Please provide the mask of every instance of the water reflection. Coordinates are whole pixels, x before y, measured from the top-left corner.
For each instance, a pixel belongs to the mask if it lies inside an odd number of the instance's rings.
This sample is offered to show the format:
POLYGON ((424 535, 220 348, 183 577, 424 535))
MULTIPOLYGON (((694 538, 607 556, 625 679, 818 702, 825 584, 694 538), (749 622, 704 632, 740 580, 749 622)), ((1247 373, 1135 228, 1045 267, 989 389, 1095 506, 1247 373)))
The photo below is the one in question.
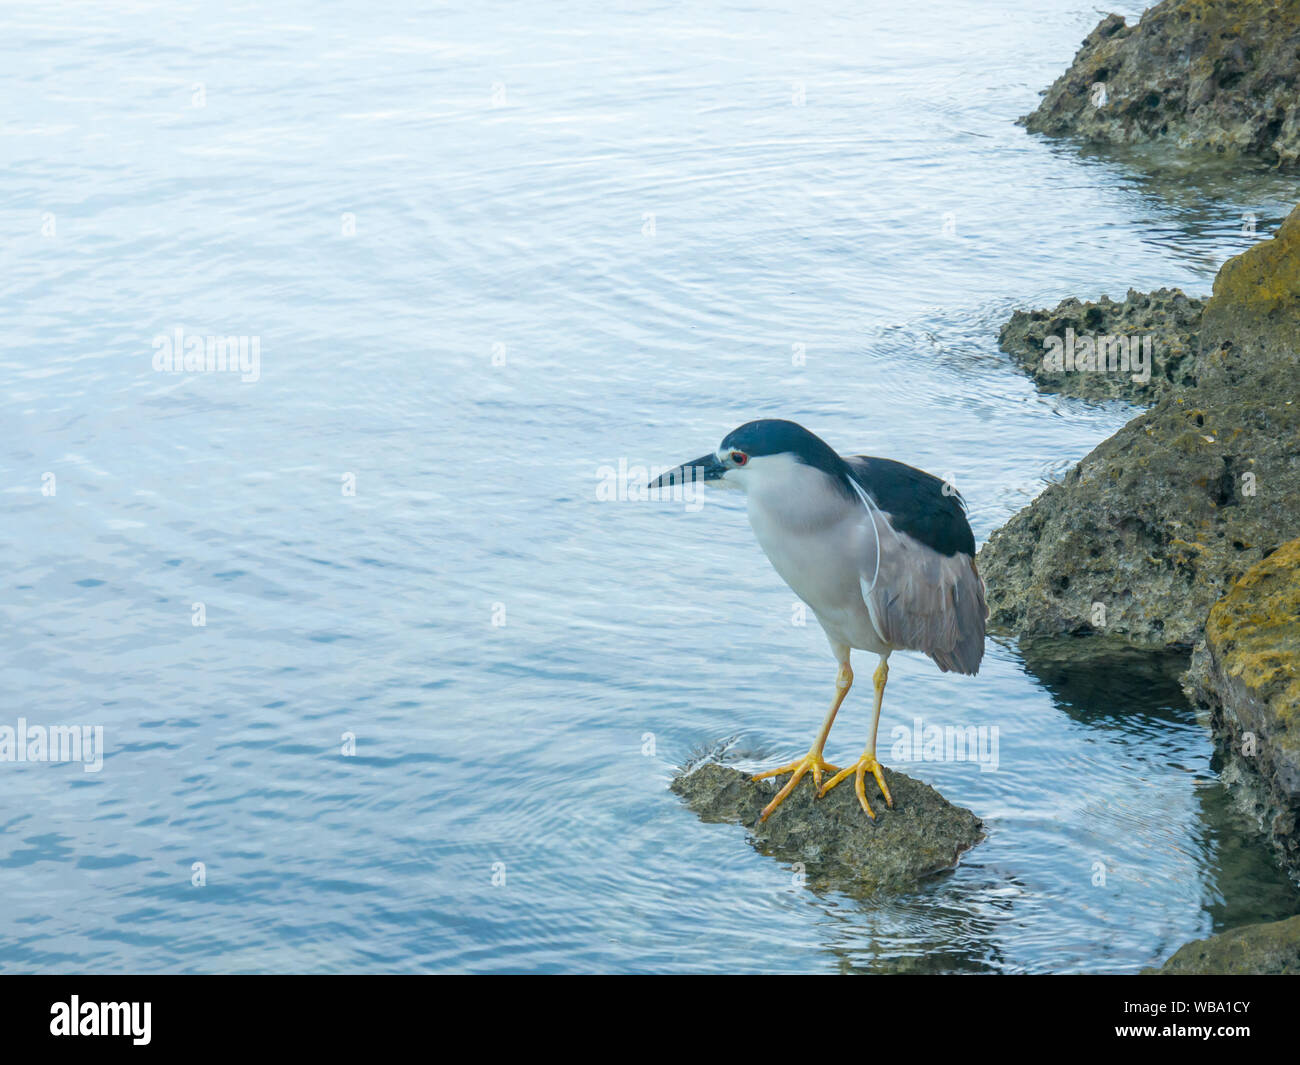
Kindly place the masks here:
POLYGON ((1200 743, 1189 749, 1180 736, 1209 737, 1209 715, 1189 704, 1180 682, 1189 658, 1182 653, 1134 648, 1116 640, 1094 637, 1022 638, 1017 647, 1027 672, 1037 678, 1051 694, 1058 709, 1086 727, 1114 730, 1124 735, 1126 743, 1143 746, 1150 758, 1162 758, 1168 767, 1191 773, 1200 816, 1193 821, 1191 847, 1205 855, 1204 905, 1216 931, 1242 923, 1280 919, 1300 912, 1300 898, 1282 869, 1271 860, 1266 841, 1258 825, 1236 805, 1204 755, 1200 743))
POLYGON ((1167 145, 1139 145, 1117 146, 1066 141, 1053 143, 1053 152, 1076 159, 1093 172, 1093 180, 1125 190, 1137 210, 1136 217, 1144 224, 1143 243, 1166 250, 1207 279, 1204 288, 1188 294, 1208 295, 1210 282, 1223 261, 1271 235, 1300 199, 1300 183, 1294 171, 1280 170, 1248 158, 1226 158, 1182 151, 1167 145))

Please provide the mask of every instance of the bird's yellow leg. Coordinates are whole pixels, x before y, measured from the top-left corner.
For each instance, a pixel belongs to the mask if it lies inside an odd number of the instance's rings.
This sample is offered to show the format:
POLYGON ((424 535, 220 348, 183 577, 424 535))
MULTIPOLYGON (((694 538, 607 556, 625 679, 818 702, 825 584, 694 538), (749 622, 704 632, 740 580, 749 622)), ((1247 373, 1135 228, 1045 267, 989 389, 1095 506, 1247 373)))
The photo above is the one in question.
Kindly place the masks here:
POLYGON ((881 766, 875 756, 876 738, 884 691, 888 675, 887 656, 883 656, 873 676, 875 693, 874 697, 873 720, 869 743, 863 754, 855 764, 840 771, 818 790, 819 799, 841 782, 851 775, 855 777, 854 790, 863 809, 874 821, 875 815, 867 799, 865 791, 865 773, 871 773, 885 799, 887 805, 892 808, 892 797, 883 775, 881 766))
POLYGON ((765 821, 771 814, 789 795, 805 775, 811 771, 815 787, 820 788, 823 772, 838 773, 840 768, 825 761, 822 755, 825 743, 837 713, 852 684, 853 674, 849 664, 848 648, 844 648, 836 681, 836 693, 828 714, 810 750, 804 758, 786 765, 754 775, 755 780, 791 773, 791 778, 763 810, 759 822, 765 821))

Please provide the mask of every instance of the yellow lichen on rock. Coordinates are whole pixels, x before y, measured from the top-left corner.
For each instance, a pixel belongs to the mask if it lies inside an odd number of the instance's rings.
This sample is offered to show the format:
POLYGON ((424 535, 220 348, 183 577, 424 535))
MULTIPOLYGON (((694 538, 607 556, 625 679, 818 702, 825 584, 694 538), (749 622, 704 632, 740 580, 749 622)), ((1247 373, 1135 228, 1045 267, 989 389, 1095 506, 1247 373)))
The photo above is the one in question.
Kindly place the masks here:
POLYGON ((1212 608, 1206 623, 1204 644, 1196 649, 1185 683, 1195 701, 1210 708, 1217 741, 1226 758, 1225 777, 1259 819, 1284 867, 1300 880, 1300 539, 1285 543, 1249 569, 1212 608))
POLYGON ((1206 307, 1206 316, 1214 315, 1227 302, 1237 310, 1247 309, 1262 314, 1278 311, 1294 315, 1300 308, 1300 215, 1293 212, 1282 223, 1271 240, 1260 243, 1224 263, 1214 281, 1212 298, 1206 307))
POLYGON ((1268 702, 1280 725, 1288 731, 1300 721, 1300 539, 1287 543, 1247 572, 1211 611, 1206 626, 1206 645, 1222 672, 1268 702))

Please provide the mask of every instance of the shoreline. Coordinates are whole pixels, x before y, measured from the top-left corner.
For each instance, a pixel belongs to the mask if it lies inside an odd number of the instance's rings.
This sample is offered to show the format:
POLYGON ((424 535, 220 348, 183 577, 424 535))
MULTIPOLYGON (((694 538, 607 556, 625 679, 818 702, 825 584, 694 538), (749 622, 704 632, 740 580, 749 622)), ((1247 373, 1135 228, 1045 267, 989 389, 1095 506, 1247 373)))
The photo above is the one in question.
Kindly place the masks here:
MULTIPOLYGON (((1181 685, 1192 703, 1210 714, 1222 785, 1251 816, 1293 885, 1300 891, 1300 217, 1297 205, 1272 235, 1222 264, 1207 299, 1170 289, 1128 293, 1122 301, 1064 299, 1054 308, 1015 312, 999 332, 999 346, 1040 391, 1096 401, 1121 399, 1145 408, 991 535, 978 556, 989 590, 990 626, 1016 638, 1106 636, 1137 648, 1190 654, 1181 685), (1097 357, 1131 351, 1135 336, 1152 337, 1153 364, 1137 379, 1116 356, 1099 371, 1097 357), (1081 335, 1090 336, 1082 371, 1059 357, 1081 335)), ((1102 19, 1035 111, 1019 120, 1032 132, 1100 145, 1172 144, 1188 152, 1293 166, 1300 157, 1300 100, 1276 100, 1280 69, 1293 74, 1300 13, 1265 0, 1163 0, 1130 27, 1116 14, 1102 19)), ((1300 972, 1300 918, 1230 929, 1180 948, 1157 972, 1300 972)))

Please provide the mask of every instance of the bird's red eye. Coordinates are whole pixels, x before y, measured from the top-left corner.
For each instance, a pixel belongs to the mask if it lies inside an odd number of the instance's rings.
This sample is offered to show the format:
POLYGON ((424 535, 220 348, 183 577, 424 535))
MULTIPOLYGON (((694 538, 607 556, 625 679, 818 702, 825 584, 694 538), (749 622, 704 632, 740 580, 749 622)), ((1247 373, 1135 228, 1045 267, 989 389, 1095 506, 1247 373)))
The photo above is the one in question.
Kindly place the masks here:
POLYGON ((745 453, 738 451, 733 451, 730 456, 731 459, 736 466, 743 466, 748 462, 748 457, 745 453))

